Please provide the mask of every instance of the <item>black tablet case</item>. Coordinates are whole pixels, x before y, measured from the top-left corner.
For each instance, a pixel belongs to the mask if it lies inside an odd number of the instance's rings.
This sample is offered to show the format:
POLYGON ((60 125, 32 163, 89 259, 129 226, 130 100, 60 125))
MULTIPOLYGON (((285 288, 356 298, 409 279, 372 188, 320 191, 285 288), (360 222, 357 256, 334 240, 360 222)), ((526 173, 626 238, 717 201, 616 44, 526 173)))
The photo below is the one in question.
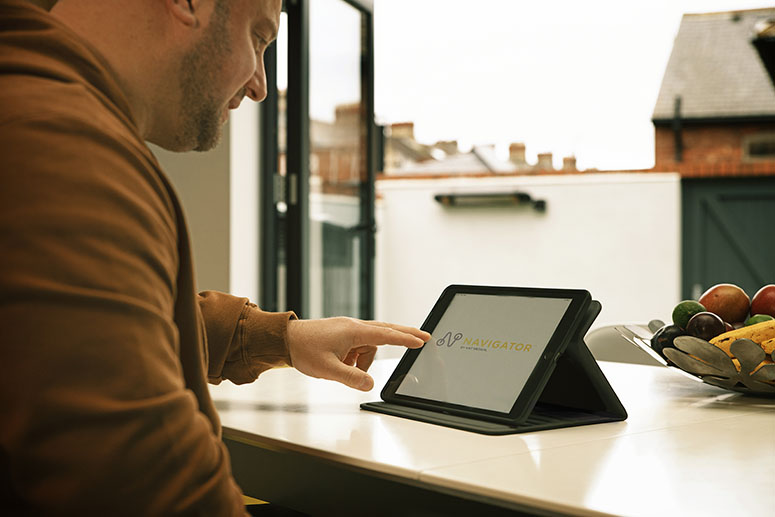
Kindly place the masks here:
POLYGON ((580 323, 562 355, 558 359, 552 372, 545 385, 541 387, 533 407, 525 421, 509 423, 495 422, 380 401, 360 404, 363 409, 488 435, 502 435, 625 420, 627 416, 626 411, 602 372, 583 339, 601 309, 601 303, 592 300, 585 319, 580 323))

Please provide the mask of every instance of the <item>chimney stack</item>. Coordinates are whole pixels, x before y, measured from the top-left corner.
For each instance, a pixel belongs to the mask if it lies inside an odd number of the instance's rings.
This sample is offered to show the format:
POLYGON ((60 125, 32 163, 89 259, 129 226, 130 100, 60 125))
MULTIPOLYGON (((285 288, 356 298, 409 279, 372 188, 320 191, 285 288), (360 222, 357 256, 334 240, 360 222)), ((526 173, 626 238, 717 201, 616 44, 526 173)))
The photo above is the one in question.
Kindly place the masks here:
POLYGON ((563 171, 568 172, 573 172, 577 171, 576 160, 575 156, 569 156, 563 158, 563 171))
POLYGON ((518 170, 528 168, 525 151, 526 147, 524 143, 519 142, 515 142, 510 144, 509 149, 509 160, 515 165, 518 170))
POLYGON ((414 140, 414 122, 403 122, 401 123, 396 123, 391 125, 391 138, 404 138, 414 140))
POLYGON ((360 118, 362 105, 358 103, 353 103, 351 104, 345 104, 337 105, 335 109, 335 120, 337 124, 344 124, 357 126, 360 118))
POLYGON ((553 156, 551 152, 546 153, 540 153, 537 155, 538 161, 535 168, 540 171, 554 171, 553 162, 553 156))
POLYGON ((433 147, 441 150, 448 156, 456 155, 459 151, 458 144, 457 140, 452 140, 450 141, 438 141, 433 147))

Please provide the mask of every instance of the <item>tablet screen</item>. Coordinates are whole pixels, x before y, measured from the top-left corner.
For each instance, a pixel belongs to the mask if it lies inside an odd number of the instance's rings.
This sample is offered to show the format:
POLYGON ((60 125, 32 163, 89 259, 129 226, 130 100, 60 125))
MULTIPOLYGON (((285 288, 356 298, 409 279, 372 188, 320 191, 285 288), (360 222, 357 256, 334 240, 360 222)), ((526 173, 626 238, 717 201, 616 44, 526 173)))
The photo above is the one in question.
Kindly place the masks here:
POLYGON ((433 330, 431 340, 425 345, 396 390, 396 394, 506 413, 510 411, 572 301, 570 298, 555 298, 457 293, 433 330))

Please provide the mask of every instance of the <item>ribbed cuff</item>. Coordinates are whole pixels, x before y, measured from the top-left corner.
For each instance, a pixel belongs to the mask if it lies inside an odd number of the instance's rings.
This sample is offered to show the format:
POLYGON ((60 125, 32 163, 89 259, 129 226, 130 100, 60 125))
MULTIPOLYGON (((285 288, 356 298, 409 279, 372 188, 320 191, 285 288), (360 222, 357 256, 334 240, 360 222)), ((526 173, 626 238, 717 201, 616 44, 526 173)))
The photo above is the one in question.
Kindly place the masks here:
POLYGON ((253 304, 248 302, 243 310, 237 329, 239 348, 241 350, 247 376, 236 379, 229 376, 236 384, 254 381, 262 372, 274 367, 292 365, 287 345, 287 330, 289 321, 297 318, 294 312, 290 311, 277 313, 263 311, 253 304))

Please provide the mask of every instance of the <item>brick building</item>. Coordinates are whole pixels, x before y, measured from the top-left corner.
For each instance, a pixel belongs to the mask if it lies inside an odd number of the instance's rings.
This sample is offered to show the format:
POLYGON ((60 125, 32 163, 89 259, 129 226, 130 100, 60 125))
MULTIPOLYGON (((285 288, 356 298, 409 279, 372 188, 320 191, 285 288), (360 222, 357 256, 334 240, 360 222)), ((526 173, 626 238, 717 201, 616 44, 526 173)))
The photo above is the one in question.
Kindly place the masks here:
POLYGON ((775 71, 773 54, 775 39, 775 8, 684 15, 664 76, 652 118, 655 129, 655 171, 676 172, 681 174, 682 246, 682 296, 696 299, 709 286, 719 283, 731 283, 741 286, 750 296, 762 285, 775 282, 775 240, 770 237, 775 208, 775 71))
POLYGON ((684 177, 731 176, 775 176, 775 83, 767 71, 772 65, 772 46, 775 39, 775 8, 730 12, 695 14, 687 14, 683 17, 664 76, 652 118, 655 128, 655 171, 679 172, 684 177))
MULTIPOLYGON (((310 119, 310 183, 312 192, 358 196, 362 183, 367 180, 366 153, 366 135, 364 107, 363 103, 351 103, 335 106, 333 121, 310 119)), ((283 177, 286 173, 287 119, 287 92, 282 90, 278 92, 278 173, 283 177)))

